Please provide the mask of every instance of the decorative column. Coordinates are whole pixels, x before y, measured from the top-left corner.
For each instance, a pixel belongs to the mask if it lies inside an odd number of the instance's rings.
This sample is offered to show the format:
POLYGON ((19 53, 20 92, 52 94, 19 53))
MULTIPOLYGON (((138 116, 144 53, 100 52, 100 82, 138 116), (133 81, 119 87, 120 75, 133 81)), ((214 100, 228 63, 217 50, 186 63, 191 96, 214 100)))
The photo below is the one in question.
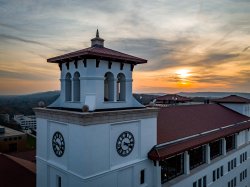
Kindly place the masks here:
POLYGON ((154 185, 155 183, 154 187, 161 187, 161 166, 159 165, 159 161, 156 161, 156 164, 154 168, 154 176, 155 174, 154 180, 155 178, 154 185))
POLYGON ((187 150, 186 152, 185 150, 184 155, 184 174, 190 174, 190 158, 187 150))
POLYGON ((245 131, 245 143, 247 144, 249 140, 248 136, 249 130, 247 128, 245 131))
POLYGON ((225 157, 226 153, 226 139, 224 138, 222 138, 222 155, 224 155, 225 157))
POLYGON ((210 148, 209 144, 204 145, 206 146, 206 163, 209 164, 210 164, 211 159, 210 158, 210 148))
POLYGON ((239 138, 238 133, 235 133, 235 147, 237 150, 239 146, 238 143, 239 142, 238 139, 239 138))
POLYGON ((116 103, 117 99, 117 93, 118 95, 117 90, 117 78, 114 78, 113 81, 114 86, 112 87, 114 88, 113 93, 114 94, 113 97, 113 101, 115 101, 116 103))

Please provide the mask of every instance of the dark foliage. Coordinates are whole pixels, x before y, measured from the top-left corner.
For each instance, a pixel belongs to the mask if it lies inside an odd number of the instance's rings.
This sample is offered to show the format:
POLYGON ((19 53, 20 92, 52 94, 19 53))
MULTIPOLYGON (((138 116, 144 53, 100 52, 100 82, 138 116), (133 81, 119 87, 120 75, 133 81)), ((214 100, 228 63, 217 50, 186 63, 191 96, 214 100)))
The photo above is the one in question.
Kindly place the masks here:
POLYGON ((33 109, 31 108, 37 107, 39 101, 43 101, 45 103, 45 107, 46 106, 50 104, 59 96, 59 92, 57 91, 51 91, 47 92, 39 93, 26 95, 12 96, 0 96, 0 113, 8 113, 12 118, 14 114, 34 115, 33 109))

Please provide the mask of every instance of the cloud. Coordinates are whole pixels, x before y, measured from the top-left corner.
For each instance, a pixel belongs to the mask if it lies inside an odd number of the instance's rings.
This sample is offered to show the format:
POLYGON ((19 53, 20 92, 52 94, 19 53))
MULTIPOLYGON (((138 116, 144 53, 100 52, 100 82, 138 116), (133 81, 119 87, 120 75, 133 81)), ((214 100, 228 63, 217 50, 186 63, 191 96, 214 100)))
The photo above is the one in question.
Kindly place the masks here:
POLYGON ((19 30, 19 28, 15 26, 8 24, 4 23, 0 23, 0 27, 11 29, 15 30, 19 30))
POLYGON ((123 39, 118 39, 111 42, 109 42, 112 47, 113 48, 124 52, 130 54, 143 58, 148 59, 148 64, 142 66, 142 65, 137 68, 140 71, 152 71, 157 70, 168 67, 177 66, 181 64, 181 62, 178 62, 176 58, 171 58, 176 55, 180 55, 185 54, 185 50, 184 50, 186 46, 191 44, 192 42, 188 40, 185 38, 181 38, 174 40, 168 40, 152 38, 142 38, 138 39, 130 38, 121 38, 123 39))
POLYGON ((249 48, 250 50, 250 46, 249 46, 245 48, 241 51, 244 52, 246 52, 249 48))
POLYGON ((228 63, 229 61, 230 60, 239 56, 239 54, 228 54, 224 53, 226 54, 220 53, 213 53, 206 55, 204 59, 203 58, 201 62, 206 63, 202 65, 204 66, 202 67, 206 66, 209 66, 218 65, 222 63, 228 63))
POLYGON ((24 72, 26 73, 22 72, 12 71, 0 70, 0 78, 10 79, 25 80, 30 80, 37 81, 44 80, 48 80, 52 79, 50 77, 46 77, 46 75, 35 73, 37 72, 24 72))

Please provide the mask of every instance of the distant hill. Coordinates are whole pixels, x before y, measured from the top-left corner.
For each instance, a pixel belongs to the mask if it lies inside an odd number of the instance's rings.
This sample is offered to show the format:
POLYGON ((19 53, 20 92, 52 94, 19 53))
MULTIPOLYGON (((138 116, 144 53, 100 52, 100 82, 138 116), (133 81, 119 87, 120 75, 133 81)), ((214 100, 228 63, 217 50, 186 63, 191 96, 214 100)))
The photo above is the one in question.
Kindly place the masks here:
MULTIPOLYGON (((46 106, 49 105, 59 97, 60 92, 58 91, 47 91, 49 92, 44 92, 32 94, 25 95, 11 96, 0 96, 0 113, 7 113, 11 115, 11 117, 16 114, 33 115, 34 113, 32 109, 33 108, 38 106, 38 102, 40 101, 44 101, 46 106)), ((193 92, 195 93, 187 92, 181 92, 177 94, 184 96, 192 98, 194 102, 202 102, 207 99, 212 98, 219 98, 224 97, 230 95, 238 95, 250 99, 250 93, 245 93, 223 92, 193 92)), ((145 105, 149 104, 150 102, 151 101, 158 97, 158 96, 165 95, 164 93, 136 93, 132 95, 137 99, 137 101, 145 105)))
POLYGON ((0 113, 7 113, 11 115, 12 116, 16 114, 22 114, 29 115, 33 115, 34 113, 32 109, 33 108, 38 106, 38 102, 41 101, 45 102, 45 104, 46 106, 52 103, 59 95, 59 91, 47 91, 49 92, 34 93, 36 94, 21 95, 13 96, 15 95, 7 96, 0 96, 0 113))
POLYGON ((249 98, 250 100, 250 93, 246 93, 232 92, 181 92, 177 94, 179 94, 179 95, 193 98, 196 97, 214 98, 220 98, 231 95, 237 95, 242 97, 249 98))

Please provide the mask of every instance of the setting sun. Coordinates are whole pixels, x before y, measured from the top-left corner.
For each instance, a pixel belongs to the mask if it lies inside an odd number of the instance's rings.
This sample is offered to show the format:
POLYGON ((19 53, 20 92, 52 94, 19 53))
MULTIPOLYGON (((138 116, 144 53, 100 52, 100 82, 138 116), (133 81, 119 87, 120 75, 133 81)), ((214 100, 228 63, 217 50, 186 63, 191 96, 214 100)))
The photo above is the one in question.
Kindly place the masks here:
POLYGON ((191 75, 189 70, 185 69, 179 69, 181 70, 177 70, 176 73, 178 76, 178 77, 183 79, 187 78, 191 75))

